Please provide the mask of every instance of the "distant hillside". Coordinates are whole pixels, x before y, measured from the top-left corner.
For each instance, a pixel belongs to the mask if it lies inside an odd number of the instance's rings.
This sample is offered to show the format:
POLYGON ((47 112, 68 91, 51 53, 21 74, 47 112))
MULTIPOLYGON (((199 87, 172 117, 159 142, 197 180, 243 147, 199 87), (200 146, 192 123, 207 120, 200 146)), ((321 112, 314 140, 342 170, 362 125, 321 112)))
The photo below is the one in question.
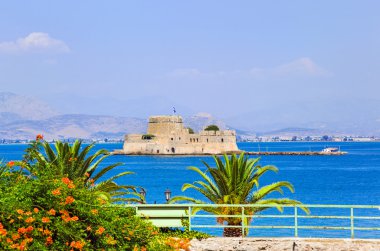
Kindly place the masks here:
MULTIPOLYGON (((90 139, 122 139, 125 134, 134 133, 146 133, 148 116, 143 118, 120 116, 73 114, 60 114, 53 109, 47 104, 37 99, 5 92, 0 92, 0 139, 21 139, 25 140, 34 138, 36 134, 43 133, 47 139, 77 138, 90 139)), ((238 138, 261 136, 273 137, 274 136, 301 136, 344 135, 380 135, 380 128, 379 130, 380 118, 374 122, 361 119, 357 119, 355 123, 348 122, 339 124, 319 122, 300 124, 296 127, 288 126, 273 123, 272 127, 261 125, 260 123, 269 123, 270 117, 261 120, 257 119, 255 125, 247 126, 243 130, 238 126, 230 126, 235 121, 231 119, 227 125, 223 120, 218 119, 207 113, 199 113, 195 115, 183 117, 185 126, 191 127, 196 132, 211 124, 216 124, 222 129, 232 129, 236 130, 238 138), (271 130, 271 128, 285 128, 277 130, 271 130), (257 128, 261 128, 261 132, 257 132, 257 128)))
MULTIPOLYGON (((106 138, 111 139, 122 139, 125 134, 136 133, 144 133, 147 129, 147 119, 96 115, 90 115, 75 114, 71 115, 60 115, 41 120, 17 120, 0 126, 0 138, 11 139, 33 139, 35 135, 40 133, 44 134, 46 139, 80 138, 89 139, 102 139, 106 138)), ((210 116, 202 116, 196 115, 185 119, 185 125, 190 127, 197 131, 210 124, 217 124, 221 129, 226 128, 225 124, 221 121, 215 119, 210 116)))
MULTIPOLYGON (((36 99, 9 93, 0 93, 0 139, 34 139, 35 135, 42 133, 47 140, 57 139, 72 138, 95 139, 122 139, 125 134, 146 132, 148 118, 136 118, 130 117, 95 115, 73 114, 60 115, 46 104, 36 99)), ((193 116, 184 117, 184 125, 192 128, 196 131, 202 130, 206 126, 212 124, 216 124, 222 129, 228 128, 223 121, 216 119, 209 114, 201 113, 193 116)))
POLYGON ((2 124, 23 119, 32 120, 46 119, 47 118, 58 115, 58 113, 47 104, 37 99, 30 97, 15 94, 7 92, 0 92, 0 123, 2 124))
POLYGON ((10 139, 33 139, 35 135, 40 133, 44 134, 46 139, 80 138, 89 139, 101 139, 105 138, 120 139, 127 133, 140 133, 146 130, 146 121, 142 119, 121 117, 86 115, 59 115, 43 120, 23 120, 17 121, 1 126, 0 132, 1 138, 10 139))
POLYGON ((211 114, 205 113, 199 113, 197 114, 192 116, 186 117, 183 118, 185 126, 191 127, 193 130, 197 132, 202 130, 207 126, 213 124, 217 125, 219 128, 223 130, 228 128, 228 126, 221 120, 214 118, 211 114))

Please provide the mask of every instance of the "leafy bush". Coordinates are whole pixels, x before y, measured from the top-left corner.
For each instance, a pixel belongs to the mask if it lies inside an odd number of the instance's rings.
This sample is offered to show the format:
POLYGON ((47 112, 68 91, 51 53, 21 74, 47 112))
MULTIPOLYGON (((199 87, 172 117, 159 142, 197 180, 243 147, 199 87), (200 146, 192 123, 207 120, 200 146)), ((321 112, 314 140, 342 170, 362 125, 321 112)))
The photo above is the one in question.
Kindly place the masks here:
POLYGON ((61 250, 65 249, 82 250, 104 249, 109 250, 122 250, 143 249, 148 246, 153 237, 158 234, 158 229, 149 223, 135 216, 134 209, 110 205, 95 193, 83 187, 82 183, 65 178, 48 180, 42 179, 35 179, 24 175, 23 171, 14 171, 2 176, 0 180, 1 197, 0 210, 0 249, 61 250))
POLYGON ((218 126, 216 125, 210 125, 208 126, 203 130, 208 131, 219 131, 220 130, 218 126))
POLYGON ((189 134, 194 134, 194 130, 192 128, 188 127, 187 130, 188 128, 189 134))

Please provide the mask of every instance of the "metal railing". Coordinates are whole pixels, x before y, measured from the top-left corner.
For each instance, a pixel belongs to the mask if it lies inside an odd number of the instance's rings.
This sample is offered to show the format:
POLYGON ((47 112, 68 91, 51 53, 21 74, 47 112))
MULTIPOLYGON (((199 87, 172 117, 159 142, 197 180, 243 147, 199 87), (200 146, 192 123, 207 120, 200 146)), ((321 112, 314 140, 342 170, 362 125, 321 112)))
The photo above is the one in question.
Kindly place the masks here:
POLYGON ((248 229, 294 229, 294 237, 298 237, 300 229, 317 230, 349 230, 351 238, 355 238, 355 230, 366 231, 380 231, 380 216, 380 211, 371 215, 356 215, 355 211, 372 209, 377 211, 380 210, 380 205, 323 205, 315 204, 293 205, 279 205, 273 204, 269 205, 247 204, 141 204, 137 205, 128 205, 136 208, 136 211, 145 208, 161 208, 161 213, 155 215, 156 218, 169 219, 184 219, 188 221, 187 223, 189 230, 207 228, 240 228, 244 236, 248 229), (206 225, 202 224, 196 224, 195 219, 204 218, 212 218, 216 219, 217 217, 228 218, 239 218, 240 225, 210 224, 206 225), (317 225, 301 224, 300 221, 304 219, 316 219, 325 220, 329 219, 342 220, 346 220, 350 223, 346 225, 317 225), (249 223, 253 219, 260 219, 258 218, 281 219, 290 219, 289 222, 294 224, 280 225, 254 225, 249 223), (293 213, 281 214, 262 214, 262 213, 251 215, 252 208, 264 208, 291 208, 293 213), (199 213, 200 212, 205 212, 207 208, 222 208, 235 209, 235 214, 228 214, 222 215, 199 213), (313 214, 313 210, 326 209, 330 210, 335 209, 339 209, 343 210, 343 214, 337 215, 323 215, 313 214), (376 222, 377 227, 366 227, 354 225, 357 220, 370 220, 376 222), (174 216, 171 211, 178 208, 185 209, 182 214, 178 216, 178 210, 174 216), (310 214, 302 213, 302 207, 306 207, 310 210, 310 214))

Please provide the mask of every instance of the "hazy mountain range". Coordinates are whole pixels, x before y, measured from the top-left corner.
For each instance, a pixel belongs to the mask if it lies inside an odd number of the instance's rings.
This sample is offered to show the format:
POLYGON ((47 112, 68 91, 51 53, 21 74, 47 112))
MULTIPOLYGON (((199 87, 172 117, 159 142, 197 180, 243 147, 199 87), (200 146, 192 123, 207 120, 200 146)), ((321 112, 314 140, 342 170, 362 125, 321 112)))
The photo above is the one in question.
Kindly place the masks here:
MULTIPOLYGON (((113 139, 122 139, 125 134, 134 133, 142 133, 146 132, 147 126, 147 118, 142 118, 80 114, 60 114, 48 105, 35 98, 17 95, 12 93, 6 93, 0 93, 0 139, 34 139, 35 135, 42 133, 46 139, 78 138, 91 139, 102 139, 106 138, 113 139)), ((210 124, 216 124, 223 129, 228 128, 223 121, 215 119, 210 114, 201 114, 192 116, 184 117, 185 124, 197 131, 210 124)))
MULTIPOLYGON (((62 114, 55 110, 50 105, 32 97, 28 97, 6 92, 0 92, 0 139, 33 139, 36 134, 43 133, 46 139, 80 138, 91 139, 122 139, 125 134, 134 133, 145 133, 147 125, 147 118, 99 115, 77 114, 62 114)), ((270 136, 308 136, 330 134, 355 134, 355 129, 362 134, 372 136, 380 135, 379 123, 374 124, 369 121, 359 121, 362 125, 366 123, 369 125, 361 127, 359 122, 355 125, 347 124, 347 127, 339 130, 333 130, 326 124, 318 122, 307 125, 300 123, 301 127, 290 126, 274 130, 265 130, 258 130, 234 127, 230 125, 235 121, 228 120, 227 122, 220 119, 215 118, 211 115, 206 113, 200 113, 190 116, 184 116, 184 121, 185 125, 190 127, 197 131, 210 124, 216 124, 223 129, 235 129, 239 136, 255 135, 270 136), (369 127, 368 131, 364 130, 369 127)))

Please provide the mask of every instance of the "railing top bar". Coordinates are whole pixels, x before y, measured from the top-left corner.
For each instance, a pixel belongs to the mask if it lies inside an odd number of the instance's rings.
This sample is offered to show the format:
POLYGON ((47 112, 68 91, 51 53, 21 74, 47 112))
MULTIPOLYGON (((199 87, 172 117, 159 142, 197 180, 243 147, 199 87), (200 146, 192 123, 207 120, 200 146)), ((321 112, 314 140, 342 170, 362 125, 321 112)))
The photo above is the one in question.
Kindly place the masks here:
POLYGON ((292 208, 296 207, 299 208, 303 207, 314 208, 356 208, 371 209, 371 208, 380 210, 380 205, 342 205, 336 204, 338 205, 330 204, 314 204, 292 205, 286 205, 270 204, 266 205, 254 204, 121 204, 122 206, 131 207, 141 207, 139 208, 148 207, 168 207, 172 208, 179 207, 177 208, 190 207, 192 208, 197 207, 271 207, 276 208, 274 207, 292 208))

